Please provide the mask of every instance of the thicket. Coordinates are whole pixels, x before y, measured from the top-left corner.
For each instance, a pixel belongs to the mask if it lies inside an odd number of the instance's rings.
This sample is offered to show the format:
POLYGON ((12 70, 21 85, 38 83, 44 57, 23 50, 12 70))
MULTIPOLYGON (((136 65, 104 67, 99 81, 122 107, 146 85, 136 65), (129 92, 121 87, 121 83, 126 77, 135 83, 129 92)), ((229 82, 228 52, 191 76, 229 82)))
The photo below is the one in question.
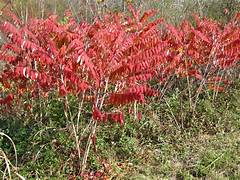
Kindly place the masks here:
MULTIPOLYGON (((39 127, 49 123, 63 130, 74 142, 73 146, 60 149, 72 152, 70 159, 73 169, 69 170, 71 174, 85 176, 87 162, 91 146, 94 152, 97 152, 97 130, 99 126, 112 126, 117 122, 121 128, 125 126, 124 118, 130 114, 136 120, 142 118, 142 108, 151 101, 163 103, 169 107, 166 97, 177 91, 182 91, 182 99, 188 99, 189 116, 197 118, 198 114, 197 107, 202 96, 211 96, 213 103, 217 98, 219 93, 226 91, 232 85, 239 75, 240 43, 240 14, 236 13, 233 18, 226 23, 222 23, 205 17, 193 16, 191 21, 185 19, 179 25, 175 26, 161 18, 152 18, 158 13, 154 10, 148 10, 143 13, 130 5, 128 13, 107 13, 91 22, 81 21, 80 24, 69 10, 65 12, 64 18, 60 19, 56 15, 52 15, 45 19, 29 18, 27 22, 19 18, 9 10, 3 12, 8 19, 1 24, 1 31, 4 35, 5 41, 1 48, 0 59, 5 65, 0 75, 1 89, 1 97, 0 101, 1 119, 8 121, 12 119, 18 119, 20 124, 37 122, 39 127)), ((7 172, 11 177, 11 167, 16 175, 21 177, 16 168, 10 161, 4 157, 3 172, 7 172)), ((177 126, 183 129, 189 127, 187 123, 179 124, 179 120, 175 119, 177 126)), ((61 142, 55 141, 53 145, 60 146, 61 142)), ((36 138, 43 130, 39 130, 34 137, 36 138)), ((101 177, 101 173, 95 175, 101 177)))

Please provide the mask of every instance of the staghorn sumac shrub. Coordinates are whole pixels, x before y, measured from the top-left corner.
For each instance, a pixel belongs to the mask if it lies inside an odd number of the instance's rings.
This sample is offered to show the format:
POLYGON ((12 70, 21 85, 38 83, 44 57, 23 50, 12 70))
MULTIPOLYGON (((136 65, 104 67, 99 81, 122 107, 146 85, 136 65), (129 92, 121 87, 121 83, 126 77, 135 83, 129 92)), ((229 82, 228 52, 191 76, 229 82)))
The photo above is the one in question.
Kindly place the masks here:
MULTIPOLYGON (((92 104, 93 116, 95 119, 100 121, 107 118, 103 118, 100 109, 108 109, 113 106, 117 107, 136 102, 143 103, 146 96, 154 96, 158 94, 157 91, 151 88, 148 83, 157 73, 157 67, 162 65, 166 48, 165 42, 161 41, 157 25, 163 21, 160 19, 153 22, 147 20, 155 14, 155 11, 147 11, 141 17, 139 11, 135 11, 131 6, 132 17, 119 14, 108 14, 104 16, 102 20, 97 19, 91 24, 84 22, 79 24, 74 20, 69 12, 67 14, 68 22, 64 24, 58 22, 57 16, 51 16, 46 19, 32 19, 26 24, 21 23, 20 21, 14 20, 15 25, 6 21, 1 24, 1 30, 6 36, 8 40, 1 48, 0 56, 1 60, 7 63, 0 79, 3 86, 13 93, 15 99, 18 104, 24 93, 28 93, 28 98, 46 97, 51 92, 58 92, 59 97, 65 97, 70 94, 92 104)), ((122 116, 113 116, 109 116, 109 118, 122 124, 123 120, 122 116)), ((8 98, 10 102, 14 98, 8 98)))
POLYGON ((156 12, 151 10, 146 12, 141 16, 140 11, 135 11, 133 7, 130 7, 131 16, 127 16, 123 14, 106 14, 101 20, 97 19, 91 24, 85 22, 77 23, 72 17, 70 12, 66 13, 67 22, 63 23, 59 23, 57 16, 53 15, 46 19, 31 19, 26 25, 20 21, 13 20, 14 24, 6 21, 1 24, 1 32, 6 35, 7 40, 1 48, 0 55, 0 59, 6 63, 3 71, 0 75, 0 81, 4 89, 5 96, 1 97, 1 111, 8 111, 14 106, 20 107, 27 104, 26 108, 31 109, 34 103, 38 112, 48 104, 48 100, 54 98, 58 99, 63 105, 65 118, 71 125, 71 130, 75 137, 75 143, 79 160, 83 162, 77 164, 79 171, 84 172, 86 165, 89 149, 91 144, 96 145, 96 132, 97 122, 114 122, 122 125, 124 122, 124 106, 139 103, 144 103, 147 96, 155 96, 159 94, 155 89, 151 88, 149 81, 155 78, 158 73, 158 68, 163 66, 167 47, 165 42, 161 40, 160 31, 157 26, 162 20, 149 21, 150 17, 154 16, 156 12), (80 121, 85 119, 84 112, 91 114, 91 118, 85 120, 90 124, 86 127, 89 131, 88 139, 85 144, 81 144, 86 146, 83 154, 80 143, 83 135, 86 132, 83 127, 79 127, 80 121), (77 108, 73 109, 69 100, 73 95, 77 102, 77 108), (41 104, 42 100, 46 103, 41 104))
MULTIPOLYGON (((239 25, 240 21, 239 14, 238 14, 228 23, 224 25, 210 19, 206 18, 201 19, 196 15, 193 16, 195 20, 195 25, 186 20, 181 23, 179 27, 174 27, 173 25, 165 23, 164 25, 166 30, 163 37, 168 43, 168 56, 166 57, 168 64, 162 67, 163 79, 176 74, 180 79, 185 78, 193 78, 201 84, 207 84, 207 87, 215 91, 223 91, 224 89, 229 83, 231 79, 232 71, 239 71, 238 67, 240 58, 240 50, 239 52, 240 44, 239 42, 240 38, 240 29, 239 25)), ((198 86, 198 83, 194 84, 198 86)))

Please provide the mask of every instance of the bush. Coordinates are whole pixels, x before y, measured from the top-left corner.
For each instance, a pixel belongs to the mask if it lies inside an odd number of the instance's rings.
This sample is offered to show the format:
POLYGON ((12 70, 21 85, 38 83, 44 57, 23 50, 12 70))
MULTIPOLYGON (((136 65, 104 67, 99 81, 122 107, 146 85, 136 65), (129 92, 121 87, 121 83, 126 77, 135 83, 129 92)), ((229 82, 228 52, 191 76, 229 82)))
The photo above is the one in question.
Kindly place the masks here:
MULTIPOLYGON (((238 66, 240 54, 239 31, 240 17, 239 13, 225 25, 211 19, 193 16, 194 23, 185 20, 177 27, 161 19, 151 20, 157 12, 153 10, 148 10, 141 15, 141 10, 135 10, 133 6, 129 6, 129 15, 118 13, 109 13, 91 23, 83 22, 77 23, 70 12, 66 11, 64 20, 60 21, 54 14, 46 19, 33 19, 26 24, 10 12, 7 12, 12 21, 5 21, 0 27, 8 40, 3 45, 0 52, 0 57, 6 64, 0 78, 3 91, 0 101, 2 116, 21 119, 25 117, 30 121, 38 121, 38 128, 47 123, 60 128, 65 128, 71 140, 75 142, 75 151, 73 156, 77 158, 77 162, 73 161, 74 174, 78 175, 85 172, 88 154, 93 152, 89 149, 92 144, 95 149, 97 143, 96 136, 97 125, 101 125, 117 123, 124 127, 124 115, 128 113, 133 114, 135 118, 141 119, 141 113, 138 109, 140 104, 148 104, 148 97, 160 97, 159 101, 164 101, 179 128, 187 128, 192 122, 183 123, 181 127, 176 118, 177 108, 183 108, 188 109, 185 118, 190 120, 197 116, 197 107, 200 96, 212 96, 214 102, 219 92, 224 92, 239 71, 238 66), (177 90, 181 92, 181 96, 173 95, 170 104, 164 97, 177 90), (182 102, 176 102, 179 97, 182 102)), ((124 136, 119 138, 120 145, 119 150, 128 157, 132 156, 137 139, 133 137, 124 136)), ((60 164, 58 156, 54 152, 54 147, 46 145, 46 164, 60 164)), ((211 105, 206 101, 207 113, 212 114, 211 105)), ((95 159, 91 159, 95 170, 100 166, 95 159)), ((54 140, 54 144, 65 144, 54 140)))

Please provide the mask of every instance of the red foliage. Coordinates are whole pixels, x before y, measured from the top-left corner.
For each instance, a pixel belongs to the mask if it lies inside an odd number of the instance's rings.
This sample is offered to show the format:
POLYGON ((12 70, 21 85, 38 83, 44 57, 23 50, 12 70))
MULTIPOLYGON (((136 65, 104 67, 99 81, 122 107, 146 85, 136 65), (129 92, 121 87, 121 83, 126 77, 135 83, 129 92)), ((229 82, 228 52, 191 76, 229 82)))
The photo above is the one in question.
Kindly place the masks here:
MULTIPOLYGON (((20 23, 16 26, 8 22, 4 22, 1 26, 1 31, 8 37, 9 41, 4 44, 0 52, 1 59, 7 63, 5 70, 0 76, 10 82, 14 82, 15 92, 18 99, 21 99, 23 93, 29 92, 33 98, 37 97, 36 92, 46 93, 57 91, 60 97, 70 94, 80 97, 79 95, 84 94, 86 98, 91 97, 90 101, 93 105, 93 118, 97 120, 109 120, 115 122, 123 123, 123 113, 101 113, 98 109, 103 109, 113 105, 120 106, 137 101, 143 103, 145 96, 150 96, 157 95, 156 91, 145 85, 149 80, 153 79, 157 69, 163 62, 166 46, 161 39, 157 25, 162 21, 149 22, 149 18, 156 13, 153 11, 148 11, 141 17, 139 12, 135 11, 132 6, 131 11, 135 19, 119 14, 107 14, 101 21, 96 19, 93 24, 83 23, 78 24, 69 16, 69 21, 65 24, 59 24, 56 16, 51 16, 45 20, 39 19, 33 19, 24 25, 20 23), (99 99, 105 99, 103 102, 103 107, 100 107, 99 99)), ((7 86, 6 81, 1 82, 7 86)))
MULTIPOLYGON (((168 65, 163 67, 162 70, 165 77, 161 77, 164 79, 168 76, 176 74, 182 77, 194 77, 198 80, 206 80, 211 79, 220 74, 224 77, 221 79, 227 79, 226 75, 232 70, 230 69, 236 68, 239 61, 240 53, 240 29, 237 18, 234 19, 224 26, 212 20, 206 18, 202 19, 195 15, 196 27, 195 27, 185 20, 179 27, 173 27, 172 25, 166 24, 166 28, 168 31, 164 34, 164 38, 167 39, 169 48, 167 57, 168 65)), ((209 86, 212 90, 211 86, 209 86)))
POLYGON ((0 104, 8 105, 12 105, 11 104, 14 98, 14 95, 13 94, 9 94, 4 98, 0 98, 0 104))
MULTIPOLYGON (((77 97, 84 95, 84 100, 93 105, 93 119, 100 121, 111 121, 123 123, 123 113, 101 113, 112 106, 121 106, 135 102, 144 103, 146 96, 155 96, 160 94, 149 86, 149 82, 154 79, 167 80, 170 76, 177 75, 182 78, 190 77, 200 81, 204 80, 209 81, 209 89, 217 89, 211 85, 212 80, 221 73, 220 81, 227 79, 224 72, 237 65, 240 58, 240 39, 239 14, 225 26, 206 18, 202 19, 195 15, 196 27, 186 20, 178 27, 166 23, 161 19, 150 22, 150 18, 157 13, 151 10, 145 12, 142 17, 139 12, 130 6, 130 11, 132 15, 128 16, 121 14, 106 14, 102 20, 97 19, 91 24, 84 22, 79 24, 72 18, 70 13, 66 13, 69 20, 65 25, 58 22, 57 16, 51 16, 46 19, 33 19, 25 24, 12 15, 14 24, 5 21, 1 26, 1 32, 5 34, 8 40, 1 48, 0 55, 1 60, 6 62, 5 70, 0 74, 0 82, 13 93, 16 99, 21 99, 23 93, 30 93, 33 99, 38 92, 46 95, 50 92, 58 92, 60 97, 71 94, 77 97), (165 25, 165 29, 159 29, 158 24, 165 25), (13 82, 15 88, 11 88, 13 82), (208 69, 207 73, 203 70, 208 69)), ((12 95, 0 100, 1 104, 9 104, 14 100, 12 95)))

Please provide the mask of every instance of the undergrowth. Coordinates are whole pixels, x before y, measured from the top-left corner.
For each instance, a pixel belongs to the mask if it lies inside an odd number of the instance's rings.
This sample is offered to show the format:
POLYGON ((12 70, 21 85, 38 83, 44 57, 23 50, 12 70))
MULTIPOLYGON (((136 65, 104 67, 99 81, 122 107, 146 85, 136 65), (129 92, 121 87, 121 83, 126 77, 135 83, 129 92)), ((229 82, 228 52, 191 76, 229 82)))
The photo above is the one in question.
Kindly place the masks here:
MULTIPOLYGON (((219 94, 217 100, 213 102, 205 97, 201 98, 194 116, 188 113, 188 100, 183 101, 180 108, 180 97, 178 92, 167 98, 173 114, 169 110, 165 103, 153 103, 141 108, 143 112, 141 121, 137 120, 130 116, 128 116, 125 123, 122 127, 115 124, 103 125, 98 127, 97 142, 95 146, 90 152, 90 157, 88 161, 88 169, 90 174, 100 173, 102 177, 122 179, 147 179, 172 178, 182 179, 189 178, 227 178, 238 179, 240 175, 239 165, 240 161, 239 155, 240 151, 240 110, 238 106, 240 97, 240 92, 233 89, 231 92, 219 94), (175 120, 171 116, 175 115, 175 120), (181 113, 178 109, 182 109, 181 113)), ((53 116, 42 125, 30 120, 25 123, 19 119, 1 119, 1 131, 11 136, 16 145, 18 155, 19 171, 21 175, 27 178, 60 177, 65 178, 69 178, 73 177, 77 170, 77 153, 74 147, 74 136, 70 134, 69 128, 61 117, 61 113, 56 115, 56 109, 59 113, 59 107, 56 102, 52 102, 48 112, 53 116)), ((0 146, 6 153, 11 161, 14 162, 14 149, 7 139, 1 138, 0 142, 0 146)))

